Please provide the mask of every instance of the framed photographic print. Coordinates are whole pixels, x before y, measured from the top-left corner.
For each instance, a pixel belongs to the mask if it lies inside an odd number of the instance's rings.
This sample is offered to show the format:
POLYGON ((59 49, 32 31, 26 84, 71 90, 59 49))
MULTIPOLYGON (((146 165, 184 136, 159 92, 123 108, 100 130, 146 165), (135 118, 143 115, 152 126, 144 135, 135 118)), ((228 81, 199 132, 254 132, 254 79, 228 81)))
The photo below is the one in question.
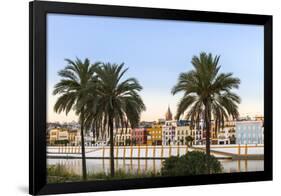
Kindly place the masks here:
POLYGON ((49 194, 164 187, 272 180, 272 16, 149 8, 34 1, 29 4, 30 14, 30 181, 30 194, 49 194))

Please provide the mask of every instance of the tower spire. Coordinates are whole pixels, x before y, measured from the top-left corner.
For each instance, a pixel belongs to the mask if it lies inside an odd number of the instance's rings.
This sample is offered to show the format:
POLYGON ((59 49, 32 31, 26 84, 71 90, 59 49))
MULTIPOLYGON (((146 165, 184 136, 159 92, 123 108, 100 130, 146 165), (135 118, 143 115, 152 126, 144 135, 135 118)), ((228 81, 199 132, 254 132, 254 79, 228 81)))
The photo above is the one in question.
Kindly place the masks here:
POLYGON ((165 115, 166 120, 172 120, 173 118, 170 108, 170 105, 168 105, 168 109, 165 115))

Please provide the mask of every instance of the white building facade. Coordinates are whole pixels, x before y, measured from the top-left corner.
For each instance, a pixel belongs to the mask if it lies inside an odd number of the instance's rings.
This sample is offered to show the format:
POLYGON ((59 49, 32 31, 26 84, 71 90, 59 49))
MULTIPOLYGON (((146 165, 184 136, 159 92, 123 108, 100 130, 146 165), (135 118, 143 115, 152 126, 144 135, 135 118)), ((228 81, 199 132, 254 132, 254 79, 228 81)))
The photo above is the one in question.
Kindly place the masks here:
POLYGON ((239 144, 263 144, 264 142, 264 135, 263 122, 261 121, 240 121, 236 122, 236 129, 235 127, 236 135, 236 143, 239 144))
POLYGON ((169 120, 171 121, 166 121, 164 125, 162 127, 162 145, 172 145, 176 144, 175 137, 175 133, 177 125, 177 121, 175 120, 169 120))
POLYGON ((126 128, 128 129, 124 128, 123 129, 121 128, 117 128, 115 131, 115 137, 114 142, 115 140, 115 145, 122 145, 120 146, 130 145, 132 139, 131 137, 132 129, 130 128, 126 128))

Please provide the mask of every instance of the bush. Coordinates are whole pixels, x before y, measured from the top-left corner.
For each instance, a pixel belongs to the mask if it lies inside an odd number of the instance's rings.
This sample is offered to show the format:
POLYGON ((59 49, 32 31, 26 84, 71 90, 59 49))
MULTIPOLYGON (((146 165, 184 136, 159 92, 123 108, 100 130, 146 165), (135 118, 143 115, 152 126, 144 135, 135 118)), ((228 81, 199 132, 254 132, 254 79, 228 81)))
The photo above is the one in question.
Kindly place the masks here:
MULTIPOLYGON (((164 176, 180 176, 193 175, 208 174, 207 163, 207 156, 204 152, 192 151, 194 152, 189 152, 188 154, 178 157, 173 156, 165 160, 161 169, 161 174, 164 176)), ((211 155, 209 160, 210 166, 210 173, 218 173, 222 172, 222 166, 220 162, 215 157, 211 155)))
POLYGON ((58 183, 67 182, 80 181, 81 179, 81 177, 65 167, 65 166, 58 164, 56 165, 51 165, 47 167, 47 173, 48 177, 47 179, 48 183, 58 183))
MULTIPOLYGON (((112 180, 127 179, 148 178, 153 177, 160 176, 160 172, 154 173, 153 171, 147 170, 141 172, 135 171, 127 171, 123 169, 117 169, 115 172, 115 176, 113 177, 110 176, 110 173, 105 173, 107 172, 102 171, 95 173, 87 173, 88 180, 112 180)), ((75 173, 75 172, 63 165, 58 164, 56 165, 51 165, 47 167, 47 177, 48 175, 47 182, 50 183, 56 183, 73 182, 80 181, 82 180, 82 176, 75 173)))

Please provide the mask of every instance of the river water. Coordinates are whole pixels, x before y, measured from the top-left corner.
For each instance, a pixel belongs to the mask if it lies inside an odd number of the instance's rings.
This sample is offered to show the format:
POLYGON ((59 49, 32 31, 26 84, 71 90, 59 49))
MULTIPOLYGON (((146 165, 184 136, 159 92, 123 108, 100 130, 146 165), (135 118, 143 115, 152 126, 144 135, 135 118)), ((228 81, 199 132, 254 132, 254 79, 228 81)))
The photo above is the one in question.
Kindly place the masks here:
MULTIPOLYGON (((138 159, 140 160, 134 159, 115 159, 115 169, 121 169, 126 171, 141 172, 151 172, 155 173, 160 171, 162 164, 162 160, 156 159, 157 160, 138 159)), ((264 171, 264 160, 239 160, 221 159, 220 161, 222 164, 224 173, 236 172, 259 171, 264 171)), ((82 162, 81 159, 58 159, 49 158, 47 161, 47 165, 54 165, 59 164, 65 166, 69 170, 77 174, 81 175, 81 166, 82 162)), ((88 173, 98 173, 103 172, 108 173, 110 169, 110 164, 109 159, 87 159, 86 162, 88 173)))

